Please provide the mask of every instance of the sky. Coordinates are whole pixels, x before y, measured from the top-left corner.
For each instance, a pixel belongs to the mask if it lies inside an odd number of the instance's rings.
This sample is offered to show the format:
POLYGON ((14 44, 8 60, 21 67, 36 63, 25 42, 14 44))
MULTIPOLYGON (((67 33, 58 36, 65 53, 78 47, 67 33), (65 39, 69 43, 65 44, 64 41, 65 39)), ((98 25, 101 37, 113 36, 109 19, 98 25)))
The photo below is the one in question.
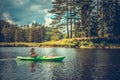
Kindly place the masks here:
POLYGON ((18 24, 18 25, 22 25, 29 24, 33 22, 36 22, 47 25, 51 23, 50 15, 51 17, 52 15, 53 14, 47 12, 52 9, 52 5, 53 6, 51 2, 53 0, 0 0, 0 19, 3 19, 11 23, 18 24))

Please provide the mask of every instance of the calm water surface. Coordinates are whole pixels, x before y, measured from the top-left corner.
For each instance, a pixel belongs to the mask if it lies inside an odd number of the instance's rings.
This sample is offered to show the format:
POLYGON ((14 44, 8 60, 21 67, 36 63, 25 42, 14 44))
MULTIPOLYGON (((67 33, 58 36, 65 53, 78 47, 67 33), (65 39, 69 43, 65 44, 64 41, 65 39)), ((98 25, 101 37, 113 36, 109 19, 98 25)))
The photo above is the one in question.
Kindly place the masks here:
POLYGON ((30 51, 31 47, 0 47, 0 80, 120 80, 120 49, 82 49, 64 48, 43 48, 35 47, 35 50, 38 54, 43 55, 61 55, 67 57, 61 62, 47 62, 43 61, 39 62, 25 61, 16 61, 16 56, 28 56, 30 51))

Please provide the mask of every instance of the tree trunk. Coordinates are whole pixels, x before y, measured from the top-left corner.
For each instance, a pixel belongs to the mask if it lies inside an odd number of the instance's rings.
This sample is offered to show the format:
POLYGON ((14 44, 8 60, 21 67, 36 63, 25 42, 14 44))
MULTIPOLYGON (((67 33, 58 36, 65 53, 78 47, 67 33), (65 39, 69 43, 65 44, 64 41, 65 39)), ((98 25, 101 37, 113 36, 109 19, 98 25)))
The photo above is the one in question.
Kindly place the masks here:
POLYGON ((69 38, 69 29, 68 26, 69 28, 68 23, 68 0, 67 1, 67 38, 69 38))

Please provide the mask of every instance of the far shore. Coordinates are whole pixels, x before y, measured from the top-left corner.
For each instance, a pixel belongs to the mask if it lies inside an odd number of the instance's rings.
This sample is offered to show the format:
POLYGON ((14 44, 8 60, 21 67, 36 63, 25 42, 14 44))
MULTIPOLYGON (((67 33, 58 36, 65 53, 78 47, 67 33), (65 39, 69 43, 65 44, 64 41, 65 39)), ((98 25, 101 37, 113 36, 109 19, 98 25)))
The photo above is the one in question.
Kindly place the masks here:
POLYGON ((87 48, 87 49, 91 48, 96 49, 97 48, 110 49, 120 49, 120 45, 116 45, 114 44, 111 46, 106 45, 108 46, 104 45, 106 46, 97 45, 99 46, 77 46, 70 44, 62 45, 64 44, 48 44, 38 43, 34 43, 30 42, 32 43, 24 42, 9 42, 11 43, 4 42, 0 42, 0 47, 36 47, 49 48, 53 48, 51 47, 55 48, 53 47, 67 48, 78 48, 78 49, 80 48, 84 49, 82 48, 87 48))

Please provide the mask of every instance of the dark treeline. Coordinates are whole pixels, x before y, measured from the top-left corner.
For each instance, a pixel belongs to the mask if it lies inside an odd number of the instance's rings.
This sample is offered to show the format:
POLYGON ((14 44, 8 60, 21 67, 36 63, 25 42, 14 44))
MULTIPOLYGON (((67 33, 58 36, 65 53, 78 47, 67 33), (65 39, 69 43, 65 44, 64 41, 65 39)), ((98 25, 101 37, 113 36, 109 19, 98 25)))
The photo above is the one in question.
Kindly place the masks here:
POLYGON ((0 42, 40 42, 53 40, 57 40, 63 37, 61 36, 60 32, 55 29, 51 27, 46 27, 43 25, 36 22, 37 23, 33 23, 30 25, 25 25, 19 26, 16 24, 10 24, 10 23, 3 20, 0 20, 0 42), (57 32, 60 34, 56 34, 56 30, 57 32))

